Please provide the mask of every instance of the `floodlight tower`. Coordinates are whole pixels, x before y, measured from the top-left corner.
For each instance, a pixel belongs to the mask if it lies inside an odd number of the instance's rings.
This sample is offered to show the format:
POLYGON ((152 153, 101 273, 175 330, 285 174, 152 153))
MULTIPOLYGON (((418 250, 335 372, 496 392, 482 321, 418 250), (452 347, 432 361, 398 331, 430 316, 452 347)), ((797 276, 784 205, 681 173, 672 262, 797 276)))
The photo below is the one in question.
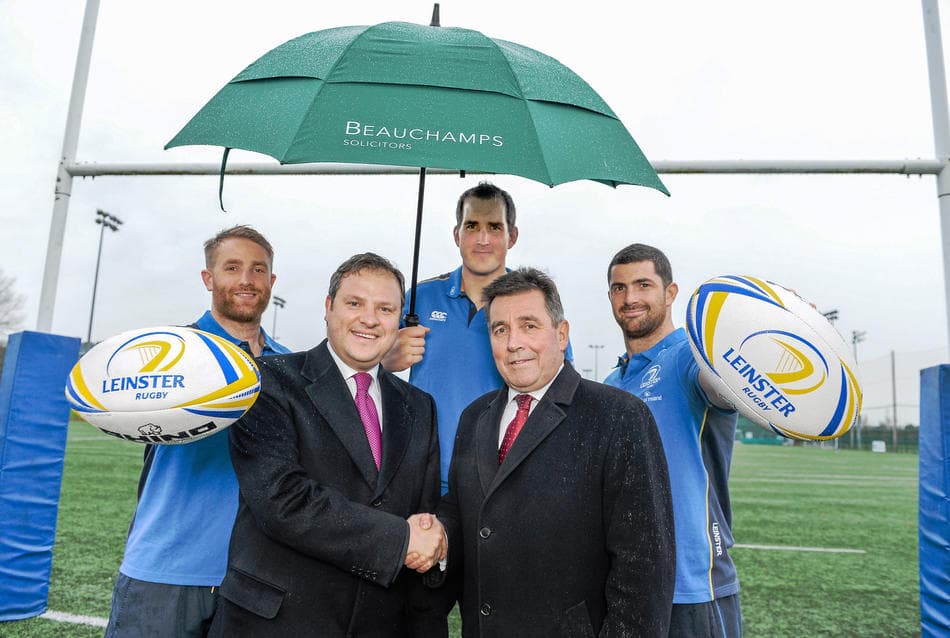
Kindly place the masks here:
POLYGON ((862 331, 852 330, 852 338, 853 352, 855 360, 856 364, 858 360, 857 351, 857 344, 861 342, 865 341, 866 335, 866 331, 862 331))
MULTIPOLYGON (((858 360, 857 351, 857 344, 864 341, 866 337, 866 331, 862 331, 852 330, 852 343, 855 362, 857 364, 858 360)), ((861 449, 861 422, 864 415, 858 414, 857 431, 857 439, 858 449, 861 449)))
MULTIPOLYGON (((838 309, 832 309, 821 313, 833 326, 838 319, 838 309)), ((837 451, 839 448, 839 440, 836 438, 834 441, 834 449, 837 451)))
POLYGON ((273 324, 271 337, 276 340, 276 328, 277 312, 278 308, 285 308, 286 300, 278 296, 274 295, 272 298, 272 302, 274 306, 273 324))
POLYGON ((98 278, 104 234, 105 229, 108 228, 114 232, 118 231, 123 222, 119 218, 98 208, 95 223, 100 226, 100 234, 92 295, 89 321, 87 333, 87 343, 91 343, 91 334, 96 296, 98 278))

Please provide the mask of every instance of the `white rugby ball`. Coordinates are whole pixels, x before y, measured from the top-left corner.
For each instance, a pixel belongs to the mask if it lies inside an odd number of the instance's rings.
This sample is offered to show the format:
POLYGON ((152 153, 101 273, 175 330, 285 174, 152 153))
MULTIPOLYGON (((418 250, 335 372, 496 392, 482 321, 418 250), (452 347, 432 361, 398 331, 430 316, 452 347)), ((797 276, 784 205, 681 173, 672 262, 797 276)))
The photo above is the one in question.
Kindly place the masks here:
POLYGON ((694 357, 719 396, 752 421, 785 437, 806 440, 827 440, 836 438, 848 432, 860 414, 862 395, 855 361, 841 336, 821 313, 784 286, 753 277, 728 275, 713 278, 701 284, 692 295, 687 311, 686 328, 694 357))
POLYGON ((260 373, 252 357, 231 342, 212 334, 187 327, 159 326, 127 331, 104 340, 84 354, 71 371, 65 391, 71 406, 88 422, 107 434, 126 440, 152 444, 176 444, 192 442, 219 432, 239 418, 252 406, 260 391, 260 373))

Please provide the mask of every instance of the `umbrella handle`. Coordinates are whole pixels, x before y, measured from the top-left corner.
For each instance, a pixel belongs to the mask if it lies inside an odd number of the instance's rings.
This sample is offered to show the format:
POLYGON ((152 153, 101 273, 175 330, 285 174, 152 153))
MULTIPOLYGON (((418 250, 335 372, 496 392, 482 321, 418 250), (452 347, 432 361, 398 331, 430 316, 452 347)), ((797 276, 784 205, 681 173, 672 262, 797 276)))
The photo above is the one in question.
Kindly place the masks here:
POLYGON ((227 212, 223 205, 223 191, 225 174, 229 153, 231 148, 225 146, 223 154, 220 172, 219 185, 219 204, 222 212, 227 212))
POLYGON ((406 326, 415 326, 419 325, 419 321, 418 317, 415 313, 416 291, 421 235, 423 208, 425 184, 426 168, 420 167, 418 196, 417 203, 417 212, 414 241, 410 287, 409 290, 409 307, 404 320, 406 326))

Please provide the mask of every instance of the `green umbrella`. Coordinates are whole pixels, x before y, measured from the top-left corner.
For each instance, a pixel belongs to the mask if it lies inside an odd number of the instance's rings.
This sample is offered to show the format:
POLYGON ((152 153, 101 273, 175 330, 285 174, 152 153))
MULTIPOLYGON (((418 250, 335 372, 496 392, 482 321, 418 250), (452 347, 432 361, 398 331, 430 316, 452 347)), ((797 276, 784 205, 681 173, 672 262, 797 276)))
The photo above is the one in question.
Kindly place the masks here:
MULTIPOLYGON (((518 44, 490 38, 474 30, 391 22, 368 26, 348 26, 312 32, 289 41, 263 55, 222 88, 166 146, 213 145, 226 147, 221 176, 231 147, 268 154, 283 163, 337 162, 421 167, 409 314, 414 316, 415 290, 426 167, 519 175, 551 186, 587 178, 612 186, 635 183, 669 193, 621 121, 595 91, 575 73, 551 57, 518 44)), ((438 25, 438 6, 432 21, 438 25)))

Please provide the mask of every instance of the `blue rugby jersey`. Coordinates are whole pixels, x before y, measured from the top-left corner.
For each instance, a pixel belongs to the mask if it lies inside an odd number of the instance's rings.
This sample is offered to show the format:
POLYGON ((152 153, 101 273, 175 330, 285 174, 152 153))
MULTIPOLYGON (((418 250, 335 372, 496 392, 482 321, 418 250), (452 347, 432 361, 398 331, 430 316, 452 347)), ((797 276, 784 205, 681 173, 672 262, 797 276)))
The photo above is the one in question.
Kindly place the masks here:
POLYGON ((628 357, 624 356, 604 382, 627 391, 641 398, 651 410, 658 425, 669 469, 673 500, 676 541, 676 567, 674 604, 700 603, 737 593, 739 588, 736 570, 728 552, 733 543, 728 482, 737 418, 737 412, 719 409, 709 404, 699 384, 699 369, 692 356, 684 329, 679 328, 647 351, 628 357))
MULTIPOLYGON (((462 289, 462 267, 454 271, 418 283, 416 289, 416 312, 422 325, 430 329, 426 336, 425 353, 422 360, 412 366, 409 378, 410 383, 430 394, 436 402, 440 447, 442 492, 446 492, 448 472, 460 413, 477 397, 506 385, 494 363, 484 306, 473 314, 474 306, 462 289)), ((573 361, 570 344, 566 353, 566 361, 573 361)), ((405 308, 408 312, 410 292, 407 290, 405 308)))
MULTIPOLYGON (((206 438, 185 444, 155 446, 129 534, 120 572, 129 577, 148 582, 176 585, 218 586, 226 574, 229 541, 238 506, 238 483, 230 460, 228 431, 224 430, 206 438)), ((225 331, 207 310, 195 324, 199 329, 219 336, 237 345, 241 343, 225 331)), ((291 352, 265 334, 264 356, 291 352)))

